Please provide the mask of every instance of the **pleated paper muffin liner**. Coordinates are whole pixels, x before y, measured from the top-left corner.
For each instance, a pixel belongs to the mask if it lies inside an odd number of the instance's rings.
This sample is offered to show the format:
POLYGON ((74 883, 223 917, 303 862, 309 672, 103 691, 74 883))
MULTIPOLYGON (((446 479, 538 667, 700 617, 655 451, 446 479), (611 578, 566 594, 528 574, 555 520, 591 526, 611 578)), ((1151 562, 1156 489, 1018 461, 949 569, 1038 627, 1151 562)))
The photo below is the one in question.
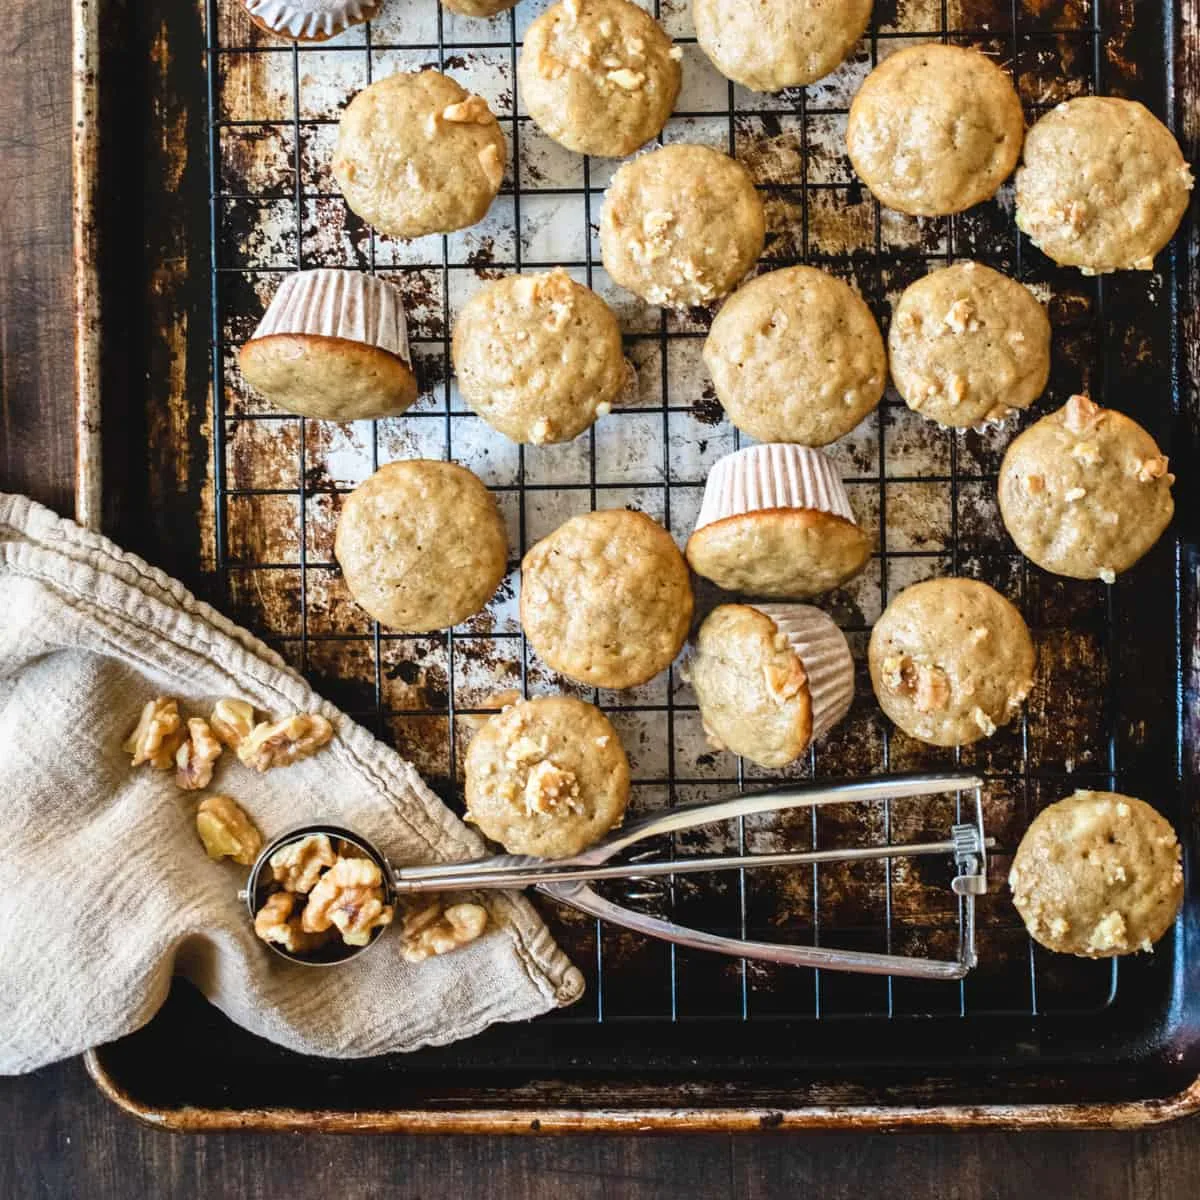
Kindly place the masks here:
POLYGON ((812 509, 832 514, 854 523, 855 519, 838 470, 821 451, 792 444, 765 444, 747 448, 725 456, 714 465, 707 479, 696 530, 729 517, 765 509, 812 509))
POLYGON ((372 19, 378 11, 380 0, 243 0, 251 16, 261 25, 274 33, 297 40, 323 41, 340 33, 352 26, 372 19))
POLYGON ((846 716, 852 703, 854 692, 854 668, 852 656, 845 635, 825 612, 812 606, 797 604, 756 604, 755 608, 771 619, 801 661, 808 679, 812 717, 812 741, 816 741, 846 716))
POLYGON ((411 365, 402 295, 395 286, 381 279, 360 272, 331 269, 315 269, 289 274, 284 278, 254 334, 254 339, 276 334, 305 334, 327 336, 368 344, 389 352, 411 365))

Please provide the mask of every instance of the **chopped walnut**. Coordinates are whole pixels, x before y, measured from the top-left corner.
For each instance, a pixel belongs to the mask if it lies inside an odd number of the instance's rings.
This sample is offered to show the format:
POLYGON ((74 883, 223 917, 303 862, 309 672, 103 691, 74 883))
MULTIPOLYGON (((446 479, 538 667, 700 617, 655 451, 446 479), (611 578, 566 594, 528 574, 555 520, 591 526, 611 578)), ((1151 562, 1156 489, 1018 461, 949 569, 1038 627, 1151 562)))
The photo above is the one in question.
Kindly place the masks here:
POLYGON ((1031 474, 1026 476, 1024 482, 1026 491, 1033 495, 1041 494, 1045 489, 1045 480, 1043 476, 1036 474, 1031 474))
POLYGON ((406 961, 414 963, 455 950, 477 939, 486 930, 488 923, 488 911, 479 904, 463 903, 451 905, 443 911, 439 902, 435 901, 422 908, 405 916, 402 926, 402 955, 406 961))
POLYGON ((1119 911, 1113 910, 1102 917, 1093 928, 1087 943, 1089 950, 1102 951, 1120 950, 1126 947, 1126 924, 1123 916, 1119 911))
POLYGON ((1138 482, 1151 482, 1162 477, 1167 473, 1168 461, 1167 457, 1163 455, 1158 455, 1141 461, 1137 475, 1138 482))
POLYGON ((922 713, 939 711, 945 708, 950 698, 950 686, 948 677, 942 668, 916 662, 906 655, 886 657, 882 665, 882 681, 889 690, 913 697, 915 707, 922 713))
POLYGON ((504 169, 504 161, 502 153, 496 144, 490 142, 478 152, 478 160, 491 188, 498 189, 503 179, 504 169))
POLYGON ((183 738, 177 704, 174 699, 157 698, 146 703, 142 710, 136 727, 123 744, 123 749, 132 755, 131 766, 135 767, 147 762, 156 769, 167 770, 175 764, 175 754, 183 738))
POLYGON ((442 111, 442 118, 449 123, 489 125, 493 119, 491 111, 486 101, 478 95, 471 94, 463 101, 450 105, 442 111))
POLYGON ((991 737, 996 731, 997 727, 994 721, 983 711, 981 707, 977 706, 972 710, 972 719, 986 737, 991 737))
POLYGON ((255 934, 263 941, 280 945, 289 952, 302 954, 317 949, 329 939, 327 934, 305 932, 302 928, 300 914, 293 915, 295 897, 287 892, 277 892, 269 896, 256 915, 254 922, 255 934))
POLYGON ((237 746, 237 754, 242 763, 262 773, 269 769, 289 765, 312 756, 331 739, 333 731, 330 721, 318 714, 299 713, 275 723, 261 723, 255 726, 249 735, 237 746))
POLYGON ((523 793, 524 806, 526 815, 532 815, 536 813, 546 814, 554 811, 561 805, 573 812, 581 812, 579 783, 575 775, 568 770, 561 769, 548 760, 543 760, 534 764, 529 771, 523 793))
POLYGON ((943 319, 945 324, 956 334, 962 334, 969 331, 973 332, 979 328, 978 320, 974 316, 974 309, 968 300, 960 298, 953 303, 943 319))
POLYGON ((513 741, 505 750, 505 759, 514 766, 535 762, 545 758, 549 748, 548 741, 544 738, 537 740, 523 734, 513 741))
MULTIPOLYGON (((668 50, 668 58, 677 62, 681 61, 683 54, 682 48, 678 46, 674 45, 668 50)), ((1191 185, 1191 178, 1189 173, 1189 188, 1191 185)))
POLYGON ((1072 503, 1085 497, 1087 493, 1085 488, 1079 487, 1074 487, 1067 490, 1064 494, 1064 498, 1067 502, 1072 503))
POLYGON ((240 865, 247 866, 253 865, 262 847, 262 835, 247 814, 228 796, 214 794, 204 798, 197 809, 196 828, 210 858, 216 860, 227 856, 240 865))
POLYGON ((235 698, 223 698, 217 702, 209 719, 209 724, 213 733, 220 742, 229 748, 236 750, 241 741, 250 734, 255 724, 253 706, 247 701, 235 698))
POLYGON ((1101 567, 1097 570, 1097 577, 1106 584, 1111 585, 1115 583, 1116 575, 1115 570, 1109 567, 1101 567))
POLYGON ((947 392, 951 406, 957 406, 966 398, 967 390, 967 381, 961 374, 954 374, 950 377, 947 392))
POLYGON ((1073 458, 1086 465, 1098 465, 1101 461, 1101 457, 1097 443, 1089 441, 1081 441, 1073 446, 1070 453, 1073 458))
POLYGON ((274 882, 282 884, 286 892, 308 894, 317 882, 323 869, 334 865, 337 859, 327 834, 308 836, 285 845, 271 855, 269 861, 274 882))
POLYGON ((188 737, 180 746, 175 756, 176 768, 176 783, 182 790, 200 790, 208 786, 212 778, 214 764, 222 752, 222 747, 207 722, 201 718, 190 718, 187 722, 188 737))
POLYGON ((646 77, 643 73, 625 67, 614 70, 609 70, 606 75, 607 80, 626 91, 634 91, 640 88, 644 82, 646 77))
POLYGON ((1064 423, 1067 429, 1075 433, 1082 433, 1094 425, 1103 414, 1103 410, 1085 395, 1077 394, 1070 396, 1065 407, 1064 423))
POLYGON ((1069 932, 1069 922, 1064 918, 1060 916, 1055 916, 1049 923, 1049 930, 1052 936, 1057 938, 1061 938, 1069 932))
POLYGON ((375 862, 367 858, 339 856, 335 863, 324 873, 312 888, 302 916, 302 928, 307 932, 322 932, 335 925, 346 945, 365 946, 371 939, 373 930, 390 924, 394 915, 393 907, 384 903, 381 870, 375 862))

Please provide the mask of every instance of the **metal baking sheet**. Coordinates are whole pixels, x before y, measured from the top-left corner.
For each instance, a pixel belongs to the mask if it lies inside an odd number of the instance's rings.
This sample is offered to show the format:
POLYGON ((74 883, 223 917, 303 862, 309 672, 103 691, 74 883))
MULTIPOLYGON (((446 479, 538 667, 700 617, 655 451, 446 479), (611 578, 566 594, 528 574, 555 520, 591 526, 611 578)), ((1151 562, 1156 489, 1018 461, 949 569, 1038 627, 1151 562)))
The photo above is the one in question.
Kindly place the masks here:
MULTIPOLYGON (((896 293, 933 266, 971 256, 1025 280, 1048 304, 1056 336, 1052 381, 1038 413, 1080 390, 1137 416, 1170 452, 1180 474, 1178 531, 1114 589, 1045 576, 1015 555, 995 512, 994 473, 1013 430, 951 434, 918 419, 890 392, 881 411, 833 448, 862 523, 879 534, 879 552, 862 578, 822 601, 848 633, 860 667, 856 706, 835 734, 784 775, 763 772, 705 746, 691 694, 676 670, 630 692, 580 692, 609 711, 631 755, 638 811, 791 779, 964 767, 988 774, 986 821, 1001 845, 979 919, 980 967, 961 985, 843 976, 682 952, 545 906, 554 934, 588 976, 588 996, 571 1010, 434 1052, 335 1066, 294 1056, 237 1031, 181 984, 147 1029, 90 1057, 101 1087, 132 1110, 173 1127, 540 1129, 857 1124, 1139 1124, 1190 1110, 1198 1101, 1193 886, 1178 930, 1152 957, 1100 963, 1049 956, 1030 943, 1002 887, 1012 849, 1033 812, 1076 786, 1114 786, 1155 800, 1193 842, 1195 569, 1188 501, 1198 425, 1192 383, 1190 224, 1154 273, 1090 279, 1051 265, 1014 230, 1011 190, 959 217, 922 221, 882 211, 855 180, 842 148, 847 103, 872 64, 896 48, 931 37, 977 47, 1012 69, 1029 117, 1088 90, 1142 98, 1193 146, 1195 35, 1177 36, 1186 5, 1049 0, 878 3, 870 32, 848 63, 820 84, 764 98, 726 83, 695 47, 686 2, 645 0, 684 49, 684 89, 663 140, 705 142, 738 155, 763 189, 770 229, 761 270, 805 260, 854 282, 884 323, 896 293), (1036 635, 1040 666, 1026 716, 983 745, 952 752, 919 745, 890 728, 875 706, 862 661, 866 635, 889 595, 918 579, 952 572, 984 578, 1018 601, 1036 635)), ((102 336, 80 350, 106 425, 103 452, 80 456, 91 496, 103 462, 105 528, 183 578, 282 651, 327 695, 410 757, 450 805, 458 807, 462 749, 477 721, 511 691, 580 690, 536 662, 521 639, 515 607, 519 553, 570 514, 596 507, 637 506, 686 538, 710 463, 741 443, 719 408, 698 356, 711 313, 664 314, 611 286, 599 262, 595 226, 612 163, 577 157, 550 143, 522 113, 514 69, 521 33, 546 2, 529 0, 490 22, 464 21, 429 0, 389 0, 379 20, 320 46, 294 47, 258 32, 236 0, 106 14, 89 83, 98 142, 76 161, 96 214, 79 261, 95 267, 102 336), (448 336, 456 310, 484 279, 560 263, 614 304, 638 378, 637 396, 568 447, 514 447, 468 412, 450 378, 448 336), (495 489, 509 524, 514 572, 485 613, 445 635, 405 637, 378 630, 348 598, 330 549, 341 498, 383 461, 453 456, 495 489), (426 64, 440 66, 489 99, 511 141, 508 179, 487 219, 461 234, 402 243, 376 235, 348 212, 327 172, 340 107, 373 77, 426 64), (267 410, 242 385, 234 360, 284 271, 321 265, 375 270, 405 291, 423 396, 403 418, 338 426, 267 410), (143 140, 104 136, 120 116, 143 140), (137 89, 106 84, 137 62, 137 89)), ((718 931, 946 957, 958 935, 945 864, 895 861, 625 886, 623 901, 718 931)), ((675 841, 668 853, 807 848, 944 834, 953 798, 744 824, 675 841)))

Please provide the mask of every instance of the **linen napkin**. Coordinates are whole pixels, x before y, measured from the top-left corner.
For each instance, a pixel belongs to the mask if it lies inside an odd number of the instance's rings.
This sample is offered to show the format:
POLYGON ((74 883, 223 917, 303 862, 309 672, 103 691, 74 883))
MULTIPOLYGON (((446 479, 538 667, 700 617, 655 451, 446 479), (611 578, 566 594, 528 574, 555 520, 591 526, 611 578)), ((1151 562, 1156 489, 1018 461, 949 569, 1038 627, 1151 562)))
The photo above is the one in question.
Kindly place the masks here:
POLYGON ((125 1035, 148 1021, 163 1001, 174 972, 188 977, 231 1019, 261 1036, 310 1055, 358 1057, 445 1043, 475 1034, 494 1022, 526 1019, 580 997, 584 984, 530 905, 520 895, 494 892, 474 897, 489 907, 489 931, 464 948, 414 964, 403 961, 396 929, 370 952, 336 968, 316 969, 288 963, 257 940, 238 892, 248 868, 207 859, 194 827, 197 802, 204 793, 228 793, 252 816, 266 840, 300 824, 326 822, 348 827, 376 844, 395 865, 469 859, 486 853, 482 840, 450 813, 407 762, 318 696, 278 655, 147 563, 21 496, 0 494, 0 1012, 0 1072, 19 1073, 125 1035), (177 697, 181 716, 207 716, 220 697, 243 697, 272 720, 307 711, 322 713, 336 728, 330 744, 306 761, 256 774, 225 751, 205 792, 181 791, 172 772, 132 766, 122 746, 148 699, 177 697))

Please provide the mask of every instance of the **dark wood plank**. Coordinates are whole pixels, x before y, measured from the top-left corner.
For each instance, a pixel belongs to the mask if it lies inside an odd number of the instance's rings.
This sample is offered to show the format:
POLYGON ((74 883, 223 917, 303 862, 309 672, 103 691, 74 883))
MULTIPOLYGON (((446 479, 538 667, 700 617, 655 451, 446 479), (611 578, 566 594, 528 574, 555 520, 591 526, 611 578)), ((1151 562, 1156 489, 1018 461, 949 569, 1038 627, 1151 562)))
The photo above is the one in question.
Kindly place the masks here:
POLYGON ((70 197, 70 18, 66 0, 6 0, 3 13, 8 36, 4 70, 0 72, 0 311, 0 488, 25 492, 64 512, 71 512, 74 460, 70 197))

